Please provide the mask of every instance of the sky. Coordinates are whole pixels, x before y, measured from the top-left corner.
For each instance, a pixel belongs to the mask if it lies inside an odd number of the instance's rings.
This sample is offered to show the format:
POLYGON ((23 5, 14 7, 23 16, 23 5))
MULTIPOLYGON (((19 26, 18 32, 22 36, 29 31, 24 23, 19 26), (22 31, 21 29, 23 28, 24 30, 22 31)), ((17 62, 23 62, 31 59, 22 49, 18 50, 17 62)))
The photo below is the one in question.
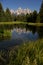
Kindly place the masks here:
POLYGON ((28 8, 33 11, 35 10, 39 11, 41 4, 42 0, 0 0, 0 1, 2 4, 4 9, 6 9, 8 7, 10 9, 17 10, 20 6, 23 10, 24 9, 28 8))

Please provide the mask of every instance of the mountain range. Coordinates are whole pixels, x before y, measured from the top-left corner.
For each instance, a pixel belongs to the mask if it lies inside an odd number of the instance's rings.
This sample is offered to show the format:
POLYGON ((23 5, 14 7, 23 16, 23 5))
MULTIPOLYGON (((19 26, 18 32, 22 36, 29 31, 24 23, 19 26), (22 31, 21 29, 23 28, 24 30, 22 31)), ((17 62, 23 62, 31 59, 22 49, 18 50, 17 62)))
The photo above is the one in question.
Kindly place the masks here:
POLYGON ((27 7, 26 9, 22 9, 20 6, 17 10, 13 10, 13 9, 10 10, 11 14, 17 14, 15 15, 25 14, 26 16, 27 12, 29 14, 33 12, 29 9, 27 7))

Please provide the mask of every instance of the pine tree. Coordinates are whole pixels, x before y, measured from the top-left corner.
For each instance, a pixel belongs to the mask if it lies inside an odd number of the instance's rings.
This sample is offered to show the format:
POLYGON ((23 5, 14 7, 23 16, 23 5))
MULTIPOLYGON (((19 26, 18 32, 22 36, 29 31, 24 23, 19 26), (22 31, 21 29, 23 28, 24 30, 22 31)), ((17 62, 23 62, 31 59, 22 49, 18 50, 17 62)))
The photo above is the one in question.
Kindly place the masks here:
POLYGON ((11 13, 8 7, 6 10, 6 15, 7 21, 6 19, 7 23, 9 20, 9 22, 13 20, 12 19, 11 13))
POLYGON ((40 14, 40 22, 43 23, 43 0, 42 2, 39 14, 40 14))
POLYGON ((4 22, 5 20, 5 15, 1 2, 0 4, 0 22, 4 22))
POLYGON ((37 16, 36 23, 40 23, 40 15, 38 14, 37 16))
POLYGON ((33 13, 33 19, 32 17, 33 21, 32 19, 33 23, 36 23, 37 15, 37 11, 35 9, 33 13))
MULTIPOLYGON (((43 23, 43 0, 41 6, 39 13, 40 17, 40 23, 43 23)), ((43 37, 43 27, 42 25, 39 29, 39 36, 42 37, 43 37)))

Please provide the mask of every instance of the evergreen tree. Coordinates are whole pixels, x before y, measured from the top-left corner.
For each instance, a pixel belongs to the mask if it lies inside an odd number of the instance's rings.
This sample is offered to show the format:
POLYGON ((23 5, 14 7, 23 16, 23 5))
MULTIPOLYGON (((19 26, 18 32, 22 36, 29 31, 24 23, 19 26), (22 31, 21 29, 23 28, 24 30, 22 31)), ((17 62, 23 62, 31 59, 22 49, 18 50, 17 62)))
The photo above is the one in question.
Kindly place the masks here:
POLYGON ((7 22, 10 21, 8 22, 12 21, 12 18, 11 13, 8 7, 6 10, 6 20, 7 22))
POLYGON ((37 18, 37 12, 38 11, 34 10, 32 20, 33 18, 32 22, 33 20, 33 23, 35 23, 37 18))
POLYGON ((43 0, 42 2, 39 14, 40 14, 40 22, 43 23, 43 0))
POLYGON ((36 23, 40 23, 40 15, 38 14, 37 16, 36 23))
POLYGON ((5 20, 5 15, 1 2, 0 4, 0 22, 4 22, 5 20))
POLYGON ((26 17, 26 22, 30 22, 30 16, 27 12, 26 17))
MULTIPOLYGON (((41 6, 39 13, 40 17, 40 23, 43 23, 43 0, 41 6)), ((39 35, 42 39, 43 37, 43 26, 40 27, 38 33, 39 31, 39 35)))

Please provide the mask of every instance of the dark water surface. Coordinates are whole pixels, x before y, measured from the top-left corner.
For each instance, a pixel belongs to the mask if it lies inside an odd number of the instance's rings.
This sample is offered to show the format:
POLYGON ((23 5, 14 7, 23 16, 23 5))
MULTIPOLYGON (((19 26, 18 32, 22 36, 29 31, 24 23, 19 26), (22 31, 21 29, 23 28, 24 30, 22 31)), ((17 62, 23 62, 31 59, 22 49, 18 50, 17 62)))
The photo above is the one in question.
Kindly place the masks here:
POLYGON ((32 31, 25 31, 25 28, 23 32, 23 30, 15 30, 15 28, 12 32, 11 40, 6 40, 0 41, 0 49, 4 49, 5 47, 5 49, 9 47, 12 47, 13 46, 22 44, 23 42, 30 41, 34 41, 38 39, 38 33, 36 31, 33 35, 32 31))

